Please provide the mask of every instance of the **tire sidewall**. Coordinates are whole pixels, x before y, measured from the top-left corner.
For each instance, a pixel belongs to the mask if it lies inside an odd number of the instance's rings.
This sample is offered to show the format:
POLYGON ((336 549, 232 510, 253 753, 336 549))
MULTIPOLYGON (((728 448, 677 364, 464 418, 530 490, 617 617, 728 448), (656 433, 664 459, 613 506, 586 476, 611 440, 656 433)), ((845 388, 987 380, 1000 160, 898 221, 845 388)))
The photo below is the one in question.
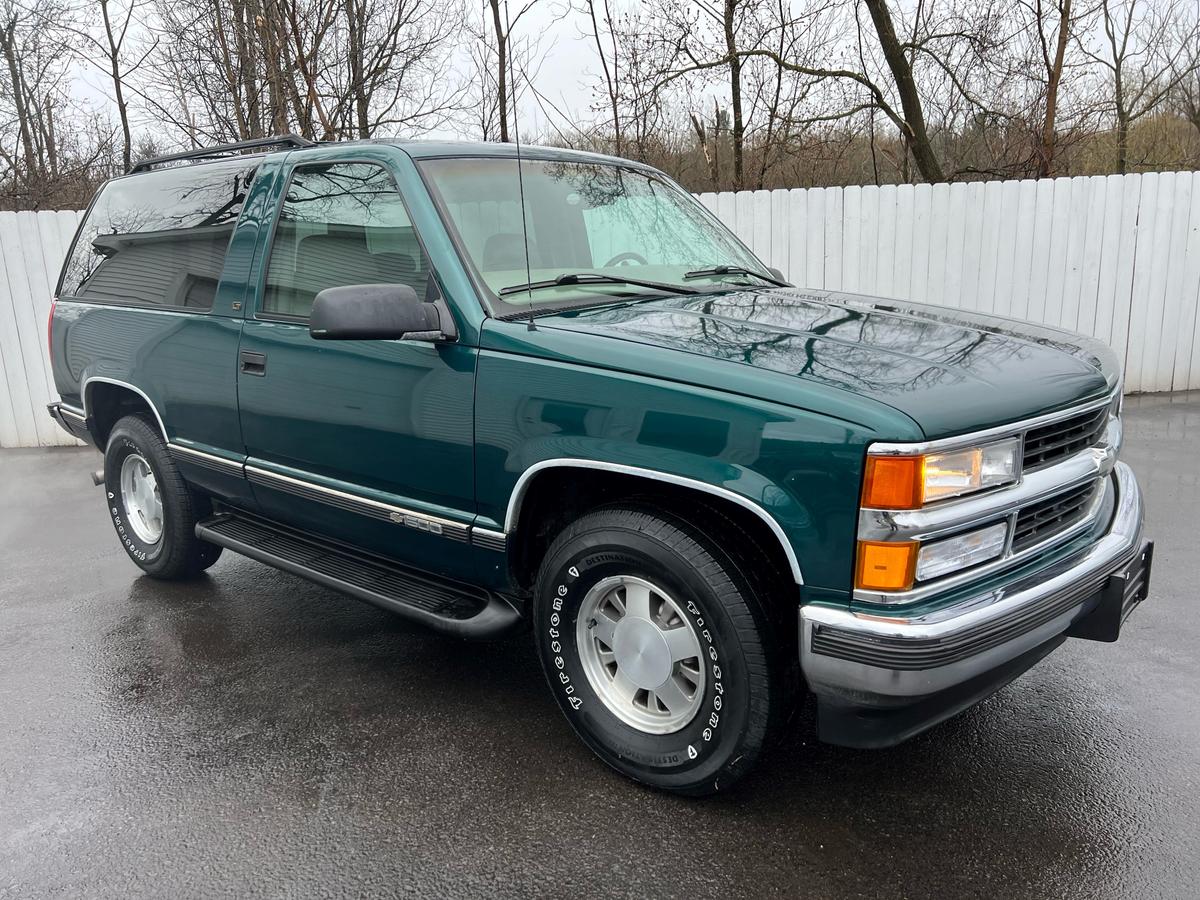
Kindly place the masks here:
POLYGON ((168 492, 162 488, 164 478, 155 452, 156 448, 136 434, 134 429, 119 425, 111 434, 105 454, 104 464, 106 500, 108 511, 123 547, 134 562, 144 568, 153 568, 154 564, 164 557, 170 536, 169 519, 170 513, 168 492), (150 468, 160 486, 160 497, 163 504, 163 531, 156 543, 149 544, 139 538, 128 522, 128 513, 124 505, 120 486, 122 466, 127 458, 134 454, 141 456, 150 468))
POLYGON ((751 697, 746 658, 725 604, 712 586, 694 567, 672 550, 638 532, 614 527, 586 532, 551 555, 543 567, 535 603, 535 631, 539 655, 557 702, 578 734, 605 761, 627 774, 662 787, 684 788, 724 778, 736 760, 752 720, 751 697), (694 718, 679 731, 664 735, 647 734, 629 725, 612 713, 592 687, 581 662, 576 627, 583 599, 596 583, 610 575, 632 575, 653 583, 672 595, 699 639, 706 676, 702 703, 694 718))

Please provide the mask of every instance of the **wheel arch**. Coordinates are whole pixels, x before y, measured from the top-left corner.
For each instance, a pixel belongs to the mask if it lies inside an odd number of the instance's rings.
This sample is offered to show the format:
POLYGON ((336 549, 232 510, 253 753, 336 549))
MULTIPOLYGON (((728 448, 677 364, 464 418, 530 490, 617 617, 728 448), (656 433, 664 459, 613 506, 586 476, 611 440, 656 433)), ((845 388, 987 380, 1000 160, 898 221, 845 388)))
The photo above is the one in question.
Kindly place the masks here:
POLYGON ((147 411, 152 414, 162 439, 166 442, 167 434, 163 418, 150 397, 140 388, 127 382, 104 376, 91 376, 84 381, 81 390, 84 413, 96 445, 103 451, 112 427, 121 416, 138 411, 147 411))
POLYGON ((519 477, 510 495, 506 509, 504 526, 511 558, 519 570, 522 539, 529 529, 522 526, 522 514, 527 511, 529 498, 536 495, 537 486, 548 476, 576 471, 587 471, 619 476, 657 488, 667 487, 673 490, 691 494, 710 503, 714 500, 736 507, 742 514, 750 517, 773 538, 772 548, 782 560, 796 585, 804 585, 803 572, 794 548, 782 526, 764 507, 748 497, 723 487, 689 477, 642 467, 577 458, 557 458, 543 460, 528 467, 519 477))

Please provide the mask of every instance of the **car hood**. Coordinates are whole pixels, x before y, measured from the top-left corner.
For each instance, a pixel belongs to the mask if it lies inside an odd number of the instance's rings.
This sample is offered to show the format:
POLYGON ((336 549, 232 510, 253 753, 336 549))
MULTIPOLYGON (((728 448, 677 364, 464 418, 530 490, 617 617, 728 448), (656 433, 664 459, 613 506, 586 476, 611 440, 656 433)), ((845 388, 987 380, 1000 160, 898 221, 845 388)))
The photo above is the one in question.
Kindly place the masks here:
POLYGON ((687 352, 804 380, 808 383, 872 398, 908 415, 930 439, 991 427, 1049 412, 1106 394, 1119 381, 1119 366, 1113 353, 1098 341, 1055 328, 952 309, 835 292, 780 288, 743 290, 667 298, 538 317, 538 327, 572 330, 687 352))

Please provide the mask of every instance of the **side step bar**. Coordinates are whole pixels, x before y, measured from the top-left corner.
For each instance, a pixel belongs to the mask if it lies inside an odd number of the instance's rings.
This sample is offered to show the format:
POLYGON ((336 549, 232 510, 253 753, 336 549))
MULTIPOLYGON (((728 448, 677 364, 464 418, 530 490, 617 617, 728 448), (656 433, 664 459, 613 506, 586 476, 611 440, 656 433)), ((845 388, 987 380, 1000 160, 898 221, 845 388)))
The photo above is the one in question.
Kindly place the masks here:
POLYGON ((196 524, 195 533, 198 538, 389 610, 438 631, 467 639, 489 639, 502 637, 520 628, 524 618, 514 606, 497 594, 415 571, 377 557, 246 514, 224 511, 196 524))

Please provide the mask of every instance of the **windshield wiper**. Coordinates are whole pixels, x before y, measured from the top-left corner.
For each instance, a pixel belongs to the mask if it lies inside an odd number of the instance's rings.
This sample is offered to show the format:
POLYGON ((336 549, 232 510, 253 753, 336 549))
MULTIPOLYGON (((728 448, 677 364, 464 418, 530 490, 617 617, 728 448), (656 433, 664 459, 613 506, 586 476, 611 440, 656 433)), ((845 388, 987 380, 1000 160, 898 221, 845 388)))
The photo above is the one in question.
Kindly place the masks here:
POLYGON ((598 284, 611 284, 637 286, 671 293, 688 295, 700 293, 696 290, 685 286, 596 273, 564 273, 552 279, 531 282, 503 287, 498 292, 501 296, 563 286, 598 284))
POLYGON ((684 274, 684 279, 689 279, 713 276, 734 275, 747 275, 755 277, 774 285, 781 287, 791 286, 785 282, 753 270, 744 267, 721 265, 709 268, 690 271, 684 274))

